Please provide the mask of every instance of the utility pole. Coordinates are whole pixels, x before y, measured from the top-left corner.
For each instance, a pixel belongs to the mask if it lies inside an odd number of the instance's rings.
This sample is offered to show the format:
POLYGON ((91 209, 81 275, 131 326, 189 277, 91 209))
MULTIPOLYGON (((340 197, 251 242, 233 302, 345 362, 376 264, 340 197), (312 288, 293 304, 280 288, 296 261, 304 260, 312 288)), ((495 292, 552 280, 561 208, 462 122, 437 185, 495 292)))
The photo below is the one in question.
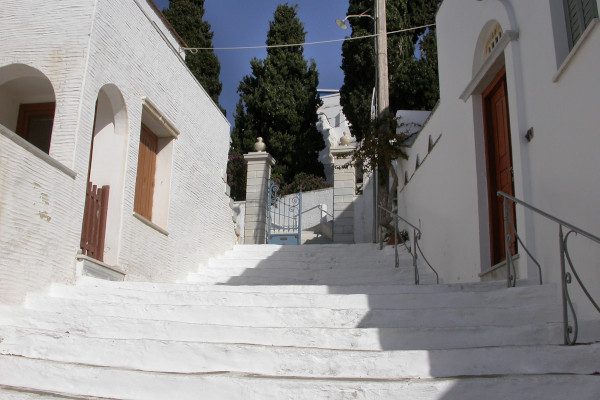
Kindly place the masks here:
POLYGON ((388 69, 387 44, 386 10, 385 0, 376 0, 376 22, 377 44, 377 101, 377 118, 380 119, 384 117, 389 111, 389 92, 388 69))
MULTIPOLYGON (((376 68, 377 116, 378 122, 375 126, 385 126, 383 121, 389 113, 389 87, 388 68, 387 45, 386 8, 385 0, 375 0, 376 42, 376 68)), ((379 186, 378 167, 373 173, 374 183, 373 181, 374 213, 373 236, 375 242, 379 242, 381 233, 379 227, 380 216, 379 205, 379 186)), ((386 173, 386 171, 381 172, 386 173)))

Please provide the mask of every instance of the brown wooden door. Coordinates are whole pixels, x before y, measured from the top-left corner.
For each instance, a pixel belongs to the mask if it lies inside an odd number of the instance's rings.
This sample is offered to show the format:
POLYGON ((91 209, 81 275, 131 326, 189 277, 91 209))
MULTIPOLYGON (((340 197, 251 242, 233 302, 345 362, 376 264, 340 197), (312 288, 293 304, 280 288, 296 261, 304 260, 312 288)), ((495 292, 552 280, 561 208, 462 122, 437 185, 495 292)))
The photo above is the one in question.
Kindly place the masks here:
MULTIPOLYGON (((497 76, 483 94, 487 166, 490 219, 491 260, 493 265, 505 260, 505 242, 503 202, 501 198, 497 196, 497 191, 502 191, 510 195, 514 195, 512 156, 510 133, 510 124, 506 86, 505 70, 503 69, 497 76)), ((516 242, 512 234, 511 239, 511 252, 516 254, 516 242)), ((513 205, 510 210, 512 219, 516 224, 513 205)))

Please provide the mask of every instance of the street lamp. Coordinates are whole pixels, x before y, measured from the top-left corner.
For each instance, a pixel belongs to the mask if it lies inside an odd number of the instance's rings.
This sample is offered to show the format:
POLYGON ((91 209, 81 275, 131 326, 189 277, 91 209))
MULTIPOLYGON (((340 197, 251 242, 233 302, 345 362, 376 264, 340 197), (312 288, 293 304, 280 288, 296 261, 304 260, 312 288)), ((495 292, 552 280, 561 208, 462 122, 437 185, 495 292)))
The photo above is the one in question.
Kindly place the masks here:
POLYGON ((371 10, 369 9, 360 14, 354 15, 350 15, 346 16, 343 20, 336 19, 336 23, 339 28, 345 30, 349 27, 346 24, 346 20, 347 22, 348 18, 355 17, 367 17, 373 19, 371 20, 375 20, 375 18, 367 13, 371 10))

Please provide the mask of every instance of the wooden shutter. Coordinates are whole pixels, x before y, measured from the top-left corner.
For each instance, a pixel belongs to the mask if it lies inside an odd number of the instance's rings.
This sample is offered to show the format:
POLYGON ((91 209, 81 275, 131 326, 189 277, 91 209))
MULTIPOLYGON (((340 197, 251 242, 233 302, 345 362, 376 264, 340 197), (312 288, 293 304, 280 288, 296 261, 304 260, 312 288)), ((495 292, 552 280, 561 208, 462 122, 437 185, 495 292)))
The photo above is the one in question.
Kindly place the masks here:
POLYGON ((596 0, 583 0, 582 3, 584 25, 586 27, 591 23, 592 19, 598 17, 598 14, 596 0))
POLYGON ((156 162, 156 158, 158 146, 158 138, 149 128, 142 124, 138 160, 138 165, 135 194, 134 207, 134 211, 149 220, 152 218, 152 210, 155 181, 156 162))
POLYGON ((598 14, 596 3, 596 0, 564 0, 565 13, 567 26, 567 32, 569 40, 569 45, 571 49, 582 35, 585 29, 598 14))

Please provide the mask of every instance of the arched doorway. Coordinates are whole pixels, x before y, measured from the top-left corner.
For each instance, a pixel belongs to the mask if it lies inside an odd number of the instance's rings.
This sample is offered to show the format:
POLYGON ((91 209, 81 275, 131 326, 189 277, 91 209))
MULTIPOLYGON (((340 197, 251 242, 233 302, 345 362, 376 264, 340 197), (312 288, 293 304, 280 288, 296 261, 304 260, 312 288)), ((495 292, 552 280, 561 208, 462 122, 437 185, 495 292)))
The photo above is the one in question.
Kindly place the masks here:
POLYGON ((89 167, 86 200, 86 207, 82 232, 81 248, 84 254, 111 265, 117 265, 120 236, 123 185, 126 153, 128 139, 127 118, 125 103, 119 89, 113 85, 106 85, 100 90, 97 98, 89 167))
POLYGON ((56 102, 54 89, 50 81, 41 71, 24 64, 11 64, 0 69, 0 123, 26 140, 44 152, 49 154, 50 149, 56 102))
MULTIPOLYGON (((505 32, 498 21, 491 20, 483 27, 477 42, 473 62, 473 71, 474 83, 472 93, 475 136, 477 169, 485 170, 485 174, 478 174, 478 187, 480 208, 485 211, 480 212, 481 242, 489 242, 489 251, 483 250, 482 269, 500 265, 506 258, 506 254, 503 205, 501 198, 497 196, 498 190, 514 196, 513 161, 508 97, 504 49, 511 39, 510 32, 505 32)), ((516 253, 516 241, 512 234, 510 246, 512 253, 516 253)), ((516 224, 513 204, 510 210, 512 221, 516 224)))

